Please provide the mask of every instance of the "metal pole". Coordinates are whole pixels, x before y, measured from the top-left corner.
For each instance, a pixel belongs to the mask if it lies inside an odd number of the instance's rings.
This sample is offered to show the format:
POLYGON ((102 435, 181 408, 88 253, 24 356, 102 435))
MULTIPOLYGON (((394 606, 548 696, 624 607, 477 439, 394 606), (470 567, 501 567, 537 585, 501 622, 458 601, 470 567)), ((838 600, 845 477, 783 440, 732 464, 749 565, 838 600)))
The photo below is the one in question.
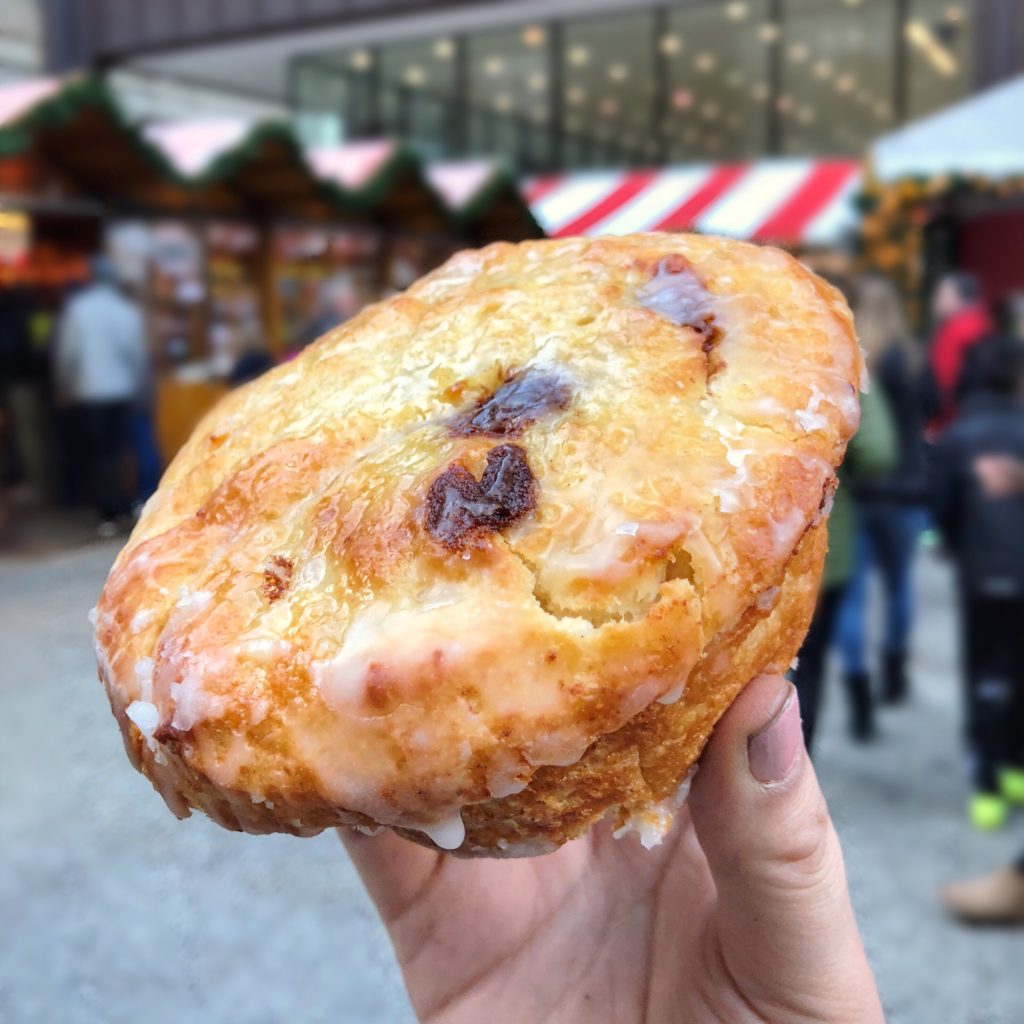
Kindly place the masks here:
POLYGON ((908 18, 908 0, 895 0, 893 7, 892 40, 893 52, 893 71, 892 100, 893 122, 900 125, 907 119, 907 78, 909 65, 905 29, 908 18))
POLYGON ((564 125, 565 120, 564 71, 563 24, 553 21, 549 23, 547 37, 548 44, 550 133, 551 137, 550 164, 552 168, 562 168, 565 164, 564 125))
POLYGON ((658 7, 653 13, 653 21, 651 65, 654 70, 654 81, 655 87, 652 131, 658 147, 657 160, 663 164, 667 163, 670 151, 668 134, 665 130, 669 108, 669 55, 664 52, 661 43, 668 33, 669 19, 669 10, 665 7, 658 7))
POLYGON ((782 95, 783 84, 782 43, 784 20, 784 0, 770 0, 769 9, 769 22, 774 28, 774 40, 769 43, 768 66, 769 99, 766 130, 766 149, 769 154, 779 154, 783 147, 783 132, 782 113, 779 108, 779 101, 782 95))

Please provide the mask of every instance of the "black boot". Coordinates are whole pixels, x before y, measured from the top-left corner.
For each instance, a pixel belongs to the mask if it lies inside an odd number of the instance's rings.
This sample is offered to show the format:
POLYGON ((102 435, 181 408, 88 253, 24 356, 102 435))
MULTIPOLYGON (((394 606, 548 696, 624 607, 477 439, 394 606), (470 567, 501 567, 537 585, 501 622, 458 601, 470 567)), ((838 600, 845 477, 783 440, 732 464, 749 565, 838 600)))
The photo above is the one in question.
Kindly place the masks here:
POLYGON ((875 735, 873 707, 869 675, 863 671, 858 673, 847 673, 844 679, 849 701, 850 713, 849 731, 851 739, 859 743, 871 742, 875 735))
POLYGON ((881 703, 888 705, 896 705, 905 703, 909 695, 909 688, 906 670, 906 656, 902 653, 885 655, 883 661, 883 672, 881 692, 881 703))

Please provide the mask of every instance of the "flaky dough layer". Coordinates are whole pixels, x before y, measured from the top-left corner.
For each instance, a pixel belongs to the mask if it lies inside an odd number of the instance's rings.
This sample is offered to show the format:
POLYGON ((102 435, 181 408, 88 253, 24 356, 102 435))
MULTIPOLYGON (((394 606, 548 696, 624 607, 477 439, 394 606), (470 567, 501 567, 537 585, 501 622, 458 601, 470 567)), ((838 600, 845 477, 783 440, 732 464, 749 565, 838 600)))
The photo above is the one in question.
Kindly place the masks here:
POLYGON ((333 825, 386 826, 461 854, 515 855, 552 849, 606 815, 654 840, 669 824, 675 800, 713 725, 748 679, 767 668, 785 668, 798 647, 814 604, 824 547, 824 518, 846 442, 856 427, 861 361, 846 306, 835 291, 781 251, 697 236, 650 235, 496 245, 457 255, 402 295, 378 304, 218 406, 176 458, 111 573, 96 611, 99 668, 131 758, 181 817, 198 808, 228 828, 311 834, 333 825))

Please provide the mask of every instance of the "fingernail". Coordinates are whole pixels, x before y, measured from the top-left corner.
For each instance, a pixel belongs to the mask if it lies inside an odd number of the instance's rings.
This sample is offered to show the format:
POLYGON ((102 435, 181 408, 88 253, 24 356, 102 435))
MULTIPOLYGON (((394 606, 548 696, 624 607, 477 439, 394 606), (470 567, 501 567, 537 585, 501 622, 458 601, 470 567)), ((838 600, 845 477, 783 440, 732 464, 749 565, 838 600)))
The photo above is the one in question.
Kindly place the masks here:
POLYGON ((751 773, 758 782, 766 785, 783 781, 792 769, 802 745, 802 733, 798 698, 794 687, 790 682, 785 700, 767 725, 748 739, 748 762, 751 773))

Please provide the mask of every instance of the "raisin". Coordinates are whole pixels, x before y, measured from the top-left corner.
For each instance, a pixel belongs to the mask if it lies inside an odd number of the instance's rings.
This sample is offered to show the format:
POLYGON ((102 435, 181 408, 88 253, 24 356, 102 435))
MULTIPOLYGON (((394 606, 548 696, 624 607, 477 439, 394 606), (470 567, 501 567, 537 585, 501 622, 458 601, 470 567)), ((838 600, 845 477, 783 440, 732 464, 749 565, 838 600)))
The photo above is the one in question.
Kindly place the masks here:
POLYGON ((637 297, 641 305, 679 325, 688 327, 702 336, 702 350, 708 355, 722 333, 715 323, 714 298, 694 272, 684 257, 678 254, 671 254, 660 261, 653 278, 638 290, 637 297))
POLYGON ((721 336, 721 332, 714 321, 714 317, 709 315, 705 317, 697 323, 693 323, 688 325, 702 337, 702 350, 705 355, 709 355, 721 336))
POLYGON ((486 434, 494 436, 514 436, 520 434, 525 427, 547 414, 567 408, 571 398, 571 390, 568 384, 556 374, 527 369, 513 376, 492 394, 478 402, 473 409, 459 417, 453 425, 453 432, 460 435, 486 434))
POLYGON ((517 445, 505 444, 492 449, 487 455, 487 464, 479 482, 462 464, 452 463, 433 482, 428 493, 426 524, 431 535, 449 549, 460 550, 492 533, 508 527, 532 511, 536 504, 536 481, 530 468, 525 451, 517 445))
POLYGON ((271 604, 282 597, 290 585, 294 564, 290 559, 280 555, 274 555, 263 571, 263 595, 271 604))

